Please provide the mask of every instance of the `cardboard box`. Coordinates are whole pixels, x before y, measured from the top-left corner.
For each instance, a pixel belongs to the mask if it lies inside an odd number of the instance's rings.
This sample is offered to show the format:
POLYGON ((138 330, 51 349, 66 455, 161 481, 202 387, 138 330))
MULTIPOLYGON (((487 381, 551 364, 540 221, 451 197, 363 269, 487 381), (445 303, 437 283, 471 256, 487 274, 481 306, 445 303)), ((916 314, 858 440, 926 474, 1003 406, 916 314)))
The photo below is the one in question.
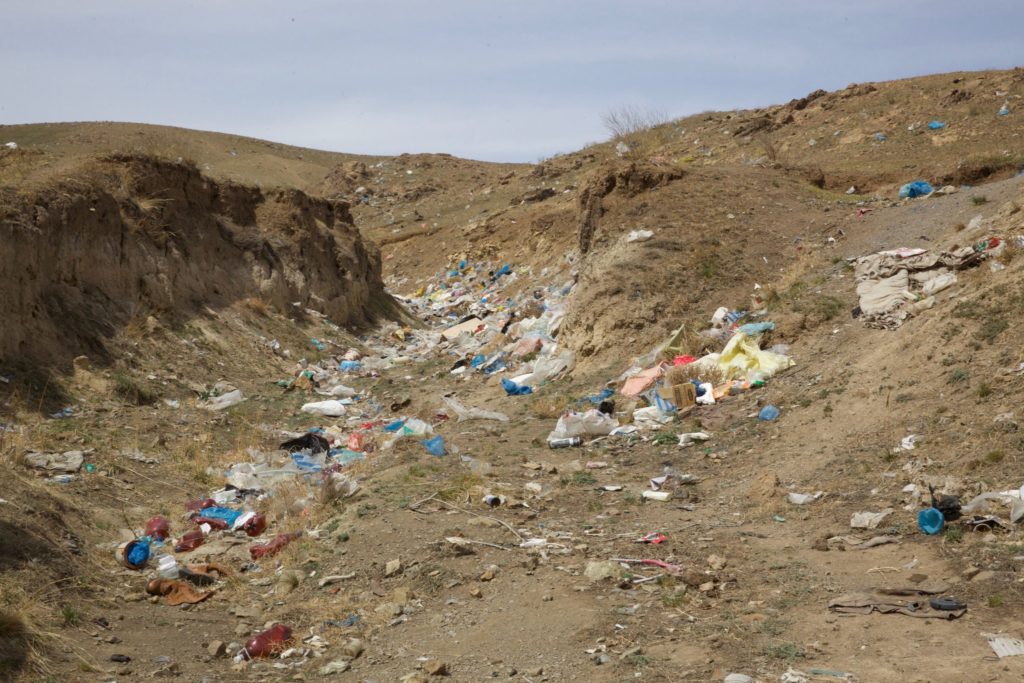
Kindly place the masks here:
POLYGON ((696 404, 696 389, 692 383, 687 382, 669 387, 663 387, 658 389, 658 394, 662 399, 672 402, 679 409, 683 409, 696 404))

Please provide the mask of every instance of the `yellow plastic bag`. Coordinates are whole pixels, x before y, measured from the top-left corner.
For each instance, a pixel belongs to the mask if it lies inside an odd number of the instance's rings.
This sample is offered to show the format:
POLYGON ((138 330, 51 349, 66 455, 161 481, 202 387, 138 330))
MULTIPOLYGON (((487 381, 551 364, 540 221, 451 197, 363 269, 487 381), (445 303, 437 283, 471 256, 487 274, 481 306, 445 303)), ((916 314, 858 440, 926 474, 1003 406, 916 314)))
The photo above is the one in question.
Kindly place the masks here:
POLYGON ((696 361, 701 368, 717 368, 722 374, 723 379, 766 379, 795 364, 792 359, 784 355, 762 350, 758 346, 755 340, 741 332, 737 332, 730 340, 720 354, 710 354, 696 361))

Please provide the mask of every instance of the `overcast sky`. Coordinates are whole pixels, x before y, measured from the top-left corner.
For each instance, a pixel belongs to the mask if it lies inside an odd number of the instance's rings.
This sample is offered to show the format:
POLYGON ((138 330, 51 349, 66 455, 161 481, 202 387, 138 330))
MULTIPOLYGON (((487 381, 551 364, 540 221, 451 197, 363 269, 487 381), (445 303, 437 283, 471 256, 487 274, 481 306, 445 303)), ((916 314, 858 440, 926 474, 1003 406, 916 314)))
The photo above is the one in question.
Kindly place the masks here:
POLYGON ((478 159, 530 161, 608 137, 600 115, 623 104, 679 116, 709 109, 731 109, 783 102, 818 88, 835 89, 853 82, 888 79, 939 72, 1024 65, 1024 3, 1020 0, 858 0, 841 2, 825 0, 617 0, 366 0, 359 2, 316 0, 0 0, 0 123, 101 120, 156 123, 235 133, 317 148, 358 153, 445 152, 478 159))

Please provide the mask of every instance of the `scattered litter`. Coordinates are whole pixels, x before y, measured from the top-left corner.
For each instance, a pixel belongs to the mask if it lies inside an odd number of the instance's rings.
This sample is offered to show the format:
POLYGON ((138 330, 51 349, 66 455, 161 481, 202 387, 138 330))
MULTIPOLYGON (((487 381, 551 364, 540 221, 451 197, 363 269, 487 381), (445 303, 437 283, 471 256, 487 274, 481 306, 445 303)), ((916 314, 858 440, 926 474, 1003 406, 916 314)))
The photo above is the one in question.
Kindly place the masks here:
POLYGON ((918 180, 907 183, 899 189, 898 197, 902 199, 910 199, 930 195, 935 189, 926 181, 918 180))
POLYGON ((894 511, 891 507, 879 512, 858 512, 853 514, 850 521, 851 528, 860 529, 876 529, 884 519, 894 511))
POLYGON ((981 634, 988 639, 988 643, 992 649, 1000 659, 1007 657, 1024 655, 1024 641, 1006 635, 998 634, 985 634, 981 634))
POLYGON ((240 390, 236 389, 226 393, 216 396, 210 398, 200 404, 204 408, 208 410, 217 411, 223 410, 241 403, 244 399, 240 390))
POLYGON ((918 525, 922 532, 928 535, 934 535, 940 533, 944 527, 945 521, 944 517, 941 511, 933 507, 929 507, 918 512, 918 525))
POLYGON ((318 415, 332 417, 339 417, 345 415, 347 411, 346 405, 338 400, 327 400, 325 401, 306 403, 302 405, 301 410, 303 412, 318 415))
POLYGON ((694 445, 695 443, 707 441, 711 438, 711 435, 705 432, 693 432, 689 433, 682 433, 678 435, 678 441, 680 446, 687 447, 694 445))
POLYGON ((647 230, 635 230, 630 232, 627 238, 627 242, 641 242, 649 240, 654 235, 653 231, 647 230))
POLYGON ((819 491, 814 494, 810 494, 791 492, 787 494, 787 499, 791 504, 798 505, 805 505, 817 500, 823 496, 825 492, 819 491))

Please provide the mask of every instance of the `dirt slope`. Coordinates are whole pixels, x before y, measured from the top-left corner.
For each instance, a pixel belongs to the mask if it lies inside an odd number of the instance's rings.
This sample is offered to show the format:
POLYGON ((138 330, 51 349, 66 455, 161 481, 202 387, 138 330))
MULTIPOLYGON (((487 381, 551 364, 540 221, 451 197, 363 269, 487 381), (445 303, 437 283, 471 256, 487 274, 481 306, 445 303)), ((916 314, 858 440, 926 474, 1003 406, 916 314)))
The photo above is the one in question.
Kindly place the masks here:
POLYGON ((105 342, 126 324, 175 324, 207 307, 217 308, 250 298, 284 311, 312 308, 347 326, 365 325, 389 308, 380 277, 380 261, 376 247, 362 241, 345 204, 310 197, 297 190, 262 191, 228 182, 218 183, 205 178, 194 166, 142 156, 116 156, 84 166, 58 184, 33 189, 2 188, 4 211, 0 226, 4 233, 0 285, 6 292, 0 313, 7 322, 0 336, 0 357, 4 366, 54 366, 68 369, 70 359, 85 352, 97 359, 112 360, 105 342))

